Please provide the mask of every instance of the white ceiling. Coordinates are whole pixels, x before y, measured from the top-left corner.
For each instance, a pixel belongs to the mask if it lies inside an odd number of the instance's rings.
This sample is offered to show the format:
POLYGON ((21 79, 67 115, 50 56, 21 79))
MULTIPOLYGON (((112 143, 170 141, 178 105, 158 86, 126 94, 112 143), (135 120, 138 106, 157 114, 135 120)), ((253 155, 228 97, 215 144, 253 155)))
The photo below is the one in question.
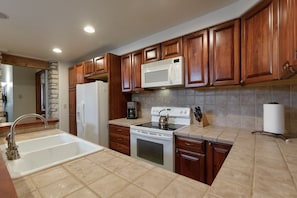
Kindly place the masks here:
POLYGON ((177 25, 206 14, 210 12, 226 6, 239 0, 67 0, 0 0, 0 12, 8 16, 8 19, 3 19, 0 13, 0 51, 7 53, 37 58, 45 60, 71 61, 76 60, 94 51, 107 51, 118 48, 122 46, 177 25), (83 31, 83 27, 88 24, 93 25, 96 30, 95 34, 89 35, 83 31), (60 47, 64 53, 57 55, 52 52, 53 47, 60 47))

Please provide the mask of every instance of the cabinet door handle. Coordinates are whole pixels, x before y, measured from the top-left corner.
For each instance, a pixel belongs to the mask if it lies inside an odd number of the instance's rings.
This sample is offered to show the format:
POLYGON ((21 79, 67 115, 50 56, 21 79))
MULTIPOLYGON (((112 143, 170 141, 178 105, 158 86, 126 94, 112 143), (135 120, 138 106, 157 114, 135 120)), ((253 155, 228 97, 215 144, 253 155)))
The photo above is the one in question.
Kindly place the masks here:
POLYGON ((122 130, 121 129, 117 129, 117 132, 122 132, 122 130))
POLYGON ((207 145, 212 146, 212 143, 210 142, 207 143, 209 144, 207 145))
POLYGON ((124 139, 122 138, 117 138, 118 141, 122 141, 124 139))
POLYGON ((185 145, 188 146, 194 146, 194 144, 185 142, 185 145))

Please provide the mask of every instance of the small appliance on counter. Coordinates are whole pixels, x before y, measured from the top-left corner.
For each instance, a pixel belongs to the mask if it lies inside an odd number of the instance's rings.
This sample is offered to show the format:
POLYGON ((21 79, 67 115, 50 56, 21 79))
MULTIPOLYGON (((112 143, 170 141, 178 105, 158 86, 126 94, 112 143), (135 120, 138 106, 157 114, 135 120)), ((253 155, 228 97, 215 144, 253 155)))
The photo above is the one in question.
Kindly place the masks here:
POLYGON ((127 119, 136 119, 138 118, 137 109, 138 111, 137 106, 137 102, 127 102, 127 119))

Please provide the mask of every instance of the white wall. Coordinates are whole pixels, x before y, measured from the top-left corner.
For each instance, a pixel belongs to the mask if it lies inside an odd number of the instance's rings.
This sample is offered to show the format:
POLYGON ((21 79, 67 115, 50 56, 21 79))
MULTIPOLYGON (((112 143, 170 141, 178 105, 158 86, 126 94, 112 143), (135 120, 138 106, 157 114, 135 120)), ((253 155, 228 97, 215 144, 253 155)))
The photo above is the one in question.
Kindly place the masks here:
POLYGON ((69 105, 68 86, 68 67, 72 66, 71 65, 70 63, 60 62, 58 63, 59 71, 59 128, 64 131, 67 132, 69 132, 69 105))
POLYGON ((14 108, 13 111, 14 111, 13 115, 14 119, 15 119, 21 115, 28 113, 32 113, 36 112, 36 101, 35 74, 37 70, 35 69, 23 67, 13 66, 13 104, 14 108))

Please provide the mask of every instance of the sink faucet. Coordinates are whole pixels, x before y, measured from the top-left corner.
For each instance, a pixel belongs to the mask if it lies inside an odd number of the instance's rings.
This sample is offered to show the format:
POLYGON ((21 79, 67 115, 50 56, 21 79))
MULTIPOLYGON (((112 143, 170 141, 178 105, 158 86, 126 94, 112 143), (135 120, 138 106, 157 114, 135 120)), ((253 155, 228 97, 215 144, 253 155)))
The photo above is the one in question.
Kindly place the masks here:
POLYGON ((46 119, 42 116, 38 114, 32 113, 28 114, 25 114, 19 117, 13 122, 11 126, 10 131, 6 138, 8 146, 6 153, 7 157, 8 160, 12 160, 19 159, 20 157, 17 147, 16 143, 15 142, 15 136, 14 138, 15 133, 14 130, 16 126, 21 120, 31 117, 36 117, 40 119, 44 122, 45 128, 47 127, 48 123, 46 119))

